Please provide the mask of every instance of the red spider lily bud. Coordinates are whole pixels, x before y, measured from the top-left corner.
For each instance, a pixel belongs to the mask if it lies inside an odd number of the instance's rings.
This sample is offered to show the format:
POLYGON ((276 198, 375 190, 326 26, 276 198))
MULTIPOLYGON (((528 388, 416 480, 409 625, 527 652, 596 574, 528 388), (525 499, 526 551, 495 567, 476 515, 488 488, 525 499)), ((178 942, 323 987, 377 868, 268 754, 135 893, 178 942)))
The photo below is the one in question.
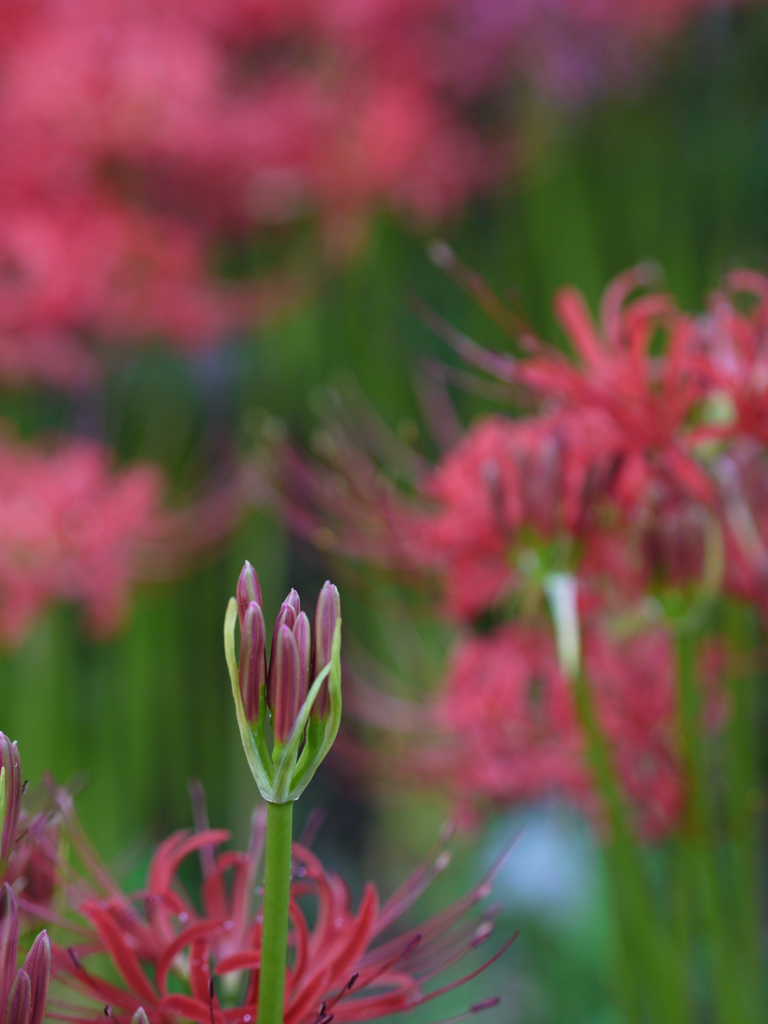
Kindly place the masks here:
POLYGON ((275 653, 269 668, 269 701, 272 712, 275 741, 282 745, 287 741, 301 704, 300 655, 298 645, 290 628, 284 624, 279 627, 274 643, 275 653))
POLYGON ((15 972, 18 946, 18 907, 16 898, 9 884, 5 883, 0 890, 0 1015, 4 1011, 15 972))
POLYGON ((292 588, 283 603, 283 607, 291 607, 293 610, 296 617, 298 616, 301 610, 299 596, 296 590, 292 588))
MULTIPOLYGON (((292 632, 300 609, 299 596, 293 588, 282 604, 277 615, 273 632, 270 653, 270 667, 275 660, 277 639, 281 625, 286 625, 292 632)), ((271 672, 267 684, 267 699, 270 701, 271 672)))
POLYGON ((147 1015, 143 1007, 139 1007, 134 1014, 132 1018, 131 1024, 149 1024, 147 1015))
POLYGON ((252 565, 246 560, 238 581, 236 592, 239 620, 242 629, 248 606, 252 601, 261 607, 263 603, 261 590, 258 577, 252 565))
POLYGON ((298 616, 294 627, 293 634, 297 644, 299 655, 300 683, 300 701, 304 701, 311 681, 312 659, 312 633, 309 619, 305 612, 301 612, 298 616))
POLYGON ((258 719, 261 689, 266 683, 266 667, 265 652, 266 632, 261 606, 255 601, 251 601, 247 608, 241 628, 241 647, 239 669, 239 683, 242 700, 246 715, 251 726, 258 719))
POLYGON ((27 1024, 31 1006, 31 986, 29 976, 22 970, 18 970, 10 991, 3 1020, 5 1024, 27 1024))
MULTIPOLYGON (((315 624, 315 647, 314 670, 316 676, 330 661, 334 634, 337 623, 341 616, 339 589, 327 580, 321 590, 316 607, 315 624)), ((312 709, 313 718, 323 719, 328 715, 330 708, 327 682, 322 687, 312 709)))
POLYGON ((20 811, 22 783, 20 759, 16 742, 12 742, 0 731, 0 876, 4 873, 16 838, 20 811))
MULTIPOLYGON (((16 1018, 17 1024, 41 1024, 45 1011, 50 980, 52 955, 50 941, 46 931, 42 931, 36 938, 22 968, 17 975, 17 982, 22 976, 28 979, 30 999, 28 1016, 16 1018)), ((15 1020, 6 1018, 7 1024, 15 1020)))

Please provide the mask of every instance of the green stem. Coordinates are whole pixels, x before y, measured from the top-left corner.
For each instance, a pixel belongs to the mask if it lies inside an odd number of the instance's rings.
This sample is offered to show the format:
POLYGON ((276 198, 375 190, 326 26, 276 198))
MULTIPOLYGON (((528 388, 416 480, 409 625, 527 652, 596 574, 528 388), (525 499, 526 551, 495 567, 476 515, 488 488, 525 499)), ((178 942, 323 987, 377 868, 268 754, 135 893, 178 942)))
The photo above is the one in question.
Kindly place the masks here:
POLYGON ((695 679, 696 637, 684 629, 679 629, 677 635, 679 692, 683 750, 688 766, 690 790, 689 836, 683 840, 682 850, 692 891, 698 907, 708 940, 714 1008, 718 1024, 745 1024, 755 1019, 749 1011, 742 986, 743 963, 739 950, 735 949, 732 915, 729 911, 732 901, 724 891, 721 866, 716 855, 718 835, 717 815, 702 727, 701 697, 695 679))
MULTIPOLYGON (((612 900, 617 917, 618 932, 623 946, 622 959, 644 979, 645 995, 652 1020, 661 1024, 673 1019, 681 1024, 692 1018, 685 977, 670 936, 655 910, 653 894, 632 830, 610 748, 599 724, 588 682, 582 671, 574 679, 576 705, 586 736, 589 755, 595 778, 606 804, 612 831, 604 850, 610 880, 613 887, 612 900)), ((637 1019, 638 1011, 632 982, 624 977, 625 1011, 629 1021, 637 1019)))
POLYGON ((262 940, 258 1000, 258 1024, 283 1024, 287 955, 290 889, 293 802, 279 804, 267 803, 267 820, 262 940))
POLYGON ((758 746, 759 712, 754 671, 738 665, 755 646, 754 623, 746 608, 734 605, 725 605, 725 627, 730 650, 728 685, 732 710, 725 730, 727 778, 727 825, 732 857, 731 870, 734 904, 734 919, 741 941, 741 953, 751 1009, 755 1020, 766 1020, 766 1014, 761 941, 761 888, 759 878, 760 839, 757 810, 759 797, 758 746))

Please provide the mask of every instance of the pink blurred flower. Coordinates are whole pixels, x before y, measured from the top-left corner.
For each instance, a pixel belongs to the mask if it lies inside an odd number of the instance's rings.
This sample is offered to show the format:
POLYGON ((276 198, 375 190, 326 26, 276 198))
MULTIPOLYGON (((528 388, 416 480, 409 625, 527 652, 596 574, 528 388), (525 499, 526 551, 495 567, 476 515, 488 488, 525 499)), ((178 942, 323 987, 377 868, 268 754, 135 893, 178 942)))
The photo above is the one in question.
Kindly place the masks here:
POLYGON ((113 470, 108 452, 98 444, 83 440, 71 441, 48 448, 23 444, 6 436, 0 442, 0 606, 0 635, 7 640, 18 639, 52 600, 82 603, 92 629, 101 634, 115 627, 125 613, 129 589, 135 573, 134 563, 141 544, 151 538, 157 527, 161 480, 156 470, 146 465, 122 470, 113 470))
POLYGON ((427 222, 439 220, 498 179, 511 165, 518 93, 532 87, 573 101, 625 72, 650 44, 676 30, 698 10, 718 6, 716 0, 664 0, 622 7, 593 0, 482 2, 475 0, 336 0, 327 4, 265 0, 155 0, 118 0, 105 6, 96 0, 8 0, 0 20, 0 54, 3 64, 0 130, 5 141, 0 167, 0 373, 14 381, 40 377, 58 386, 76 386, 95 371, 87 341, 140 341, 158 336, 184 347, 211 343, 279 306, 292 286, 278 276, 256 285, 224 285, 209 262, 222 239, 238 241, 263 228, 273 230, 317 216, 327 239, 338 248, 354 244, 369 213, 383 203, 427 222), (494 118, 477 119, 480 108, 495 110, 494 118))
MULTIPOLYGON (((434 705, 435 719, 447 738, 445 754, 426 760, 424 767, 458 799, 471 805, 485 801, 506 804, 553 795, 570 800, 600 818, 600 804, 594 792, 571 686, 558 667, 552 636, 548 631, 508 624, 486 637, 473 637, 460 642, 452 657, 443 688, 434 705)), ((585 673, 594 693, 598 716, 639 830, 648 838, 663 835, 676 825, 685 807, 686 778, 676 743, 676 686, 673 653, 667 636, 660 631, 648 632, 619 645, 602 634, 592 630, 585 639, 585 673)))
POLYGON ((581 413, 599 412, 606 416, 612 430, 618 435, 613 447, 619 462, 612 491, 620 501, 632 504, 647 497, 649 488, 661 486, 708 502, 713 496, 712 482, 690 449, 693 417, 706 395, 706 382, 692 360, 695 329, 694 320, 677 309, 670 295, 650 293, 630 300, 631 294, 650 280, 644 267, 639 267, 618 276, 604 292, 601 302, 599 327, 593 322, 582 296, 573 288, 562 288, 555 297, 555 312, 578 357, 576 363, 549 346, 510 372, 540 397, 581 413), (658 356, 650 348, 661 334, 664 347, 658 356))
POLYGON ((562 563, 548 568, 571 568, 578 563, 585 575, 614 575, 620 564, 625 578, 632 574, 614 530, 616 519, 611 503, 611 490, 619 457, 617 429, 601 410, 588 410, 575 416, 568 411, 553 416, 518 420, 497 416, 478 421, 422 482, 422 494, 434 502, 433 510, 412 526, 418 542, 414 545, 424 566, 438 572, 444 583, 446 607, 453 616, 470 619, 509 597, 525 572, 526 551, 542 557, 541 573, 553 558, 562 563))

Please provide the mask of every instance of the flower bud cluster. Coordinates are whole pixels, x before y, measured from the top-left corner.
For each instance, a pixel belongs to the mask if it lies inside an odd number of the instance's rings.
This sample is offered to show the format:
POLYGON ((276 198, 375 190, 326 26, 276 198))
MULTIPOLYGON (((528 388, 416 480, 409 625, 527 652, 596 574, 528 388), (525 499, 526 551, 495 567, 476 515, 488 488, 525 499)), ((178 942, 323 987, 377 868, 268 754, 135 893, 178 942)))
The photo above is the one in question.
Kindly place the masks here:
POLYGON ((313 630, 307 613, 301 610, 299 594, 292 589, 281 606, 276 618, 267 661, 267 638, 260 584, 251 563, 246 562, 239 578, 235 598, 230 603, 225 623, 225 645, 243 742, 253 772, 262 794, 273 803, 295 798, 306 785, 335 738, 341 713, 340 682, 340 598, 336 586, 326 581, 318 599, 313 630), (235 619, 239 620, 241 637, 239 665, 234 656, 235 619), (270 752, 265 730, 269 719, 274 743, 270 752))

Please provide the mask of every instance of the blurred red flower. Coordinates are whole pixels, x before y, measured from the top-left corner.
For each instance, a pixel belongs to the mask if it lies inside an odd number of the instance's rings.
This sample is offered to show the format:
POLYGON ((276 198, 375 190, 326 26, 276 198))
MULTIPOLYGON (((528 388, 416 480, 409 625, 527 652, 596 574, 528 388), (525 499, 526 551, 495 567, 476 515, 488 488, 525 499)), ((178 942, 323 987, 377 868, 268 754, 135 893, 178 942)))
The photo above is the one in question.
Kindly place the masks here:
POLYGON ((91 625, 98 633, 110 630, 123 618, 139 545, 151 538, 158 525, 161 482, 157 471, 147 465, 115 471, 108 451, 100 445, 83 440, 65 442, 49 449, 18 442, 6 436, 0 443, 0 619, 0 635, 9 641, 20 637, 51 600, 83 603, 91 625))
MULTIPOLYGON (((599 820, 602 812, 586 758, 586 744, 576 711, 573 687, 559 669, 551 632, 517 624, 501 626, 490 635, 461 640, 451 659, 442 691, 436 698, 432 713, 445 738, 445 752, 440 744, 425 757, 422 770, 469 807, 487 802, 504 805, 554 795, 576 803, 599 820)), ((685 806, 686 776, 676 743, 676 686, 673 650, 663 631, 649 631, 619 645, 594 629, 584 639, 585 673, 594 694, 598 717, 638 829, 647 838, 659 837, 675 827, 685 806)))
POLYGON ((519 92, 532 88, 572 100, 627 72, 647 45, 678 29, 694 11, 718 6, 719 0, 667 0, 618 6, 594 0, 498 3, 475 0, 387 0, 277 3, 272 0, 155 0, 118 0, 105 6, 97 0, 9 0, 0 19, 0 54, 3 64, 0 128, 5 141, 0 170, 0 374, 17 381, 38 376, 58 386, 78 386, 95 367, 84 341, 140 340, 159 336, 183 346, 213 342, 278 305, 286 291, 274 278, 264 287, 227 285, 212 272, 211 258, 222 239, 237 240, 318 215, 326 236, 347 247, 370 210, 383 203, 424 220, 437 221, 508 169, 519 92))

